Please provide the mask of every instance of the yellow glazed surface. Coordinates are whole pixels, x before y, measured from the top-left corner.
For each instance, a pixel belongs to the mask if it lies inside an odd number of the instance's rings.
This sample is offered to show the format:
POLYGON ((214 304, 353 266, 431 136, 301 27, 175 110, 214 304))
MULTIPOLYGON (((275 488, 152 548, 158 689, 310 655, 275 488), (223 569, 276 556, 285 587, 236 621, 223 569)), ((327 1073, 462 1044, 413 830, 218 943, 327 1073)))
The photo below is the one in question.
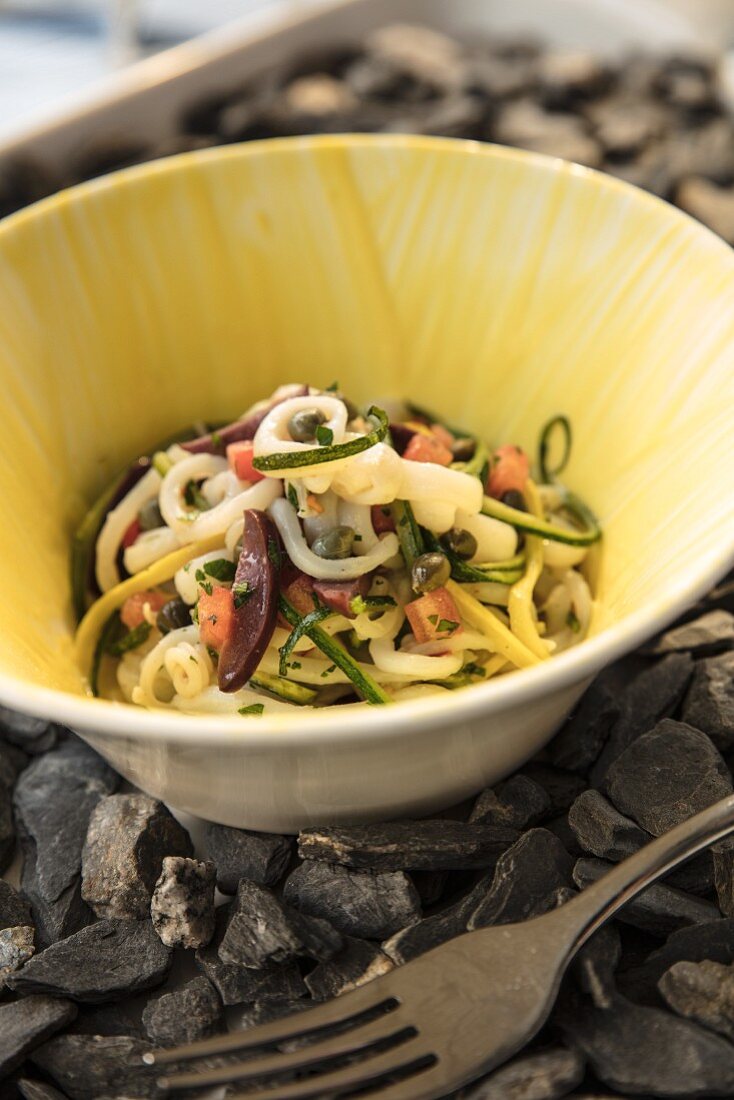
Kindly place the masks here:
MULTIPOLYGON (((644 612, 653 626, 727 567, 734 545, 734 255, 721 241, 665 204, 587 170, 530 155, 466 143, 402 137, 348 137, 254 143, 143 166, 62 194, 0 225, 0 377, 3 413, 0 435, 0 566, 5 595, 0 613, 0 699, 50 712, 53 696, 25 692, 24 684, 79 694, 83 685, 73 654, 68 572, 69 536, 89 501, 124 464, 171 430, 201 418, 230 418, 286 380, 339 385, 358 401, 403 394, 492 440, 518 442, 533 451, 541 423, 557 412, 568 414, 574 427, 573 456, 564 478, 598 513, 605 531, 599 586, 599 639, 635 612, 638 637, 644 612)), ((504 687, 491 684, 467 690, 477 701, 504 687)), ((553 675, 547 668, 514 674, 525 678, 553 675)), ((586 673, 606 659, 598 647, 586 673)), ((115 704, 88 702, 99 714, 115 704)), ((199 720, 176 717, 179 727, 199 720)))

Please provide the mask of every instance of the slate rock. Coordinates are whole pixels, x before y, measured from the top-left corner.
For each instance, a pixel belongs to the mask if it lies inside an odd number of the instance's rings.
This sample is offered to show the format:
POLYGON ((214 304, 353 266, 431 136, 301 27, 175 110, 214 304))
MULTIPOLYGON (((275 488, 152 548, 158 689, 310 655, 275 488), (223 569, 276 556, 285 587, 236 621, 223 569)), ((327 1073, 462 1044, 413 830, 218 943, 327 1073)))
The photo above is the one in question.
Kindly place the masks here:
POLYGON ((150 1044, 134 1037, 124 1036, 99 1036, 68 1034, 51 1039, 32 1053, 31 1061, 54 1081, 71 1100, 100 1100, 113 1097, 119 1100, 161 1096, 155 1082, 160 1070, 145 1066, 141 1058, 152 1049, 150 1044))
POLYGON ((730 838, 721 841, 712 847, 714 882, 718 904, 723 914, 728 917, 734 917, 734 840, 730 838))
POLYGON ((28 925, 32 924, 30 904, 6 881, 0 878, 0 929, 23 925, 28 925))
POLYGON ((591 785, 601 787, 611 764, 641 735, 652 729, 660 720, 672 714, 684 696, 694 669, 694 663, 690 655, 673 653, 656 662, 649 668, 639 673, 623 690, 620 700, 620 716, 611 729, 608 739, 590 774, 591 785))
POLYGON ((0 1078, 16 1069, 33 1049, 43 1043, 61 1028, 74 1019, 77 1009, 71 1002, 44 996, 33 996, 4 1005, 0 1005, 0 1078))
POLYGON ((312 859, 341 864, 352 868, 380 871, 412 870, 471 869, 494 866, 498 858, 518 837, 517 831, 503 826, 438 819, 406 821, 304 830, 299 836, 299 855, 304 859, 312 859))
POLYGON ((728 649, 734 648, 734 615, 726 610, 716 609, 708 612, 696 619, 670 629, 659 638, 650 651, 656 655, 663 655, 675 652, 688 652, 695 657, 709 657, 728 649))
POLYGON ((622 950, 620 935, 614 922, 608 922, 600 928, 582 948, 573 963, 573 972, 582 990, 588 994, 597 1008, 608 1008, 612 1005, 616 991, 615 982, 615 973, 620 961, 622 950))
POLYGON ((585 789, 586 785, 582 777, 568 770, 538 761, 532 761, 525 766, 520 774, 529 777, 543 789, 550 799, 551 804, 549 816, 557 815, 566 812, 579 794, 585 789))
POLYGON ((596 1076, 607 1085, 628 1094, 691 1100, 698 1097, 731 1095, 734 1091, 734 1046, 703 1028, 659 1009, 635 1005, 617 995, 612 1007, 601 1010, 585 1002, 557 1013, 555 1019, 560 1024, 567 1042, 586 1057, 596 1076))
POLYGON ((163 859, 161 874, 155 886, 151 903, 151 915, 154 928, 165 945, 176 948, 197 948, 206 946, 212 939, 215 927, 214 893, 216 872, 214 864, 180 856, 168 856, 163 859))
POLYGON ((22 773, 15 788, 14 801, 23 861, 21 889, 31 904, 40 946, 51 943, 76 931, 92 921, 92 913, 82 901, 80 890, 81 853, 91 813, 98 801, 116 788, 119 778, 100 757, 77 738, 71 737, 57 748, 34 760, 22 773))
POLYGON ((448 889, 450 872, 446 871, 419 871, 410 873, 410 878, 417 891, 420 901, 424 907, 433 906, 440 901, 448 889))
POLYGON ((25 1100, 67 1100, 62 1093, 49 1084, 29 1078, 23 1078, 18 1080, 17 1085, 19 1093, 25 1100))
POLYGON ((306 995, 307 991, 296 963, 267 970, 255 970, 238 961, 226 963, 220 959, 218 949, 227 928, 233 905, 218 907, 216 914, 216 927, 214 939, 210 945, 196 952, 196 963, 218 992, 225 1006, 254 1002, 265 1003, 297 1000, 306 995))
POLYGON ((556 907, 554 892, 573 885, 572 873, 574 862, 556 836, 541 827, 527 832, 501 856, 496 865, 491 888, 470 915, 467 924, 469 930, 492 925, 512 923, 529 919, 556 907))
POLYGON ((632 820, 622 815, 597 790, 589 789, 581 794, 572 805, 568 814, 568 822, 580 846, 584 851, 613 862, 618 862, 632 854, 652 838, 632 820))
POLYGON ((270 889, 243 879, 239 884, 237 896, 230 919, 218 948, 220 961, 261 969, 290 962, 302 955, 322 962, 337 953, 342 945, 342 937, 328 921, 315 917, 307 917, 280 901, 270 889))
MULTIPOLYGON (((698 925, 717 920, 720 916, 720 910, 709 901, 689 894, 667 885, 656 883, 644 890, 639 896, 628 902, 616 915, 617 920, 657 936, 664 937, 677 930, 688 925, 698 925)), ((582 858, 574 866, 573 877, 578 887, 583 890, 603 877, 614 865, 598 859, 582 858)))
POLYGON ((137 996, 127 997, 124 1000, 105 1004, 81 1005, 79 1015, 68 1030, 75 1034, 107 1036, 120 1035, 141 1038, 145 1038, 140 1018, 141 1012, 148 1002, 147 994, 143 993, 137 996))
POLYGON ((659 1004, 658 984, 663 974, 680 961, 697 962, 708 960, 728 965, 734 962, 734 918, 723 918, 703 924, 684 927, 671 934, 665 943, 635 964, 629 966, 618 974, 618 983, 621 990, 633 1000, 648 1004, 659 1004))
POLYGON ((468 892, 451 904, 443 907, 436 913, 395 934, 382 944, 382 950, 395 962, 399 964, 406 962, 445 942, 466 931, 468 919, 491 889, 494 875, 489 873, 482 876, 468 892))
POLYGON ((234 1010, 230 1015, 230 1020, 233 1030, 245 1030, 286 1018, 314 1007, 313 1001, 291 999, 289 1000, 267 1001, 256 1001, 239 1010, 234 1010))
POLYGON ((653 730, 641 736, 625 750, 609 769, 606 786, 610 798, 617 808, 655 836, 662 834, 718 800, 732 793, 732 780, 724 761, 707 736, 684 723, 663 719, 653 730))
POLYGON ((157 1046, 175 1046, 190 1043, 213 1035, 221 1030, 223 1018, 221 1001, 215 989, 205 977, 199 976, 178 989, 151 1000, 143 1012, 143 1025, 149 1039, 157 1046))
POLYGON ((682 720, 707 734, 720 751, 726 752, 734 748, 734 652, 728 652, 717 656, 698 661, 683 705, 682 720))
POLYGON ((353 871, 339 865, 306 860, 286 880, 283 891, 284 900, 305 915, 329 920, 338 931, 351 936, 378 939, 383 939, 420 919, 421 915, 420 901, 414 885, 404 872, 391 872, 379 873, 353 871))
POLYGON ((551 762, 558 767, 586 775, 598 757, 620 713, 619 694, 604 676, 599 675, 584 694, 574 713, 550 743, 548 750, 551 762))
POLYGON ((517 774, 495 788, 488 788, 479 794, 470 816, 470 822, 481 822, 502 825, 521 830, 537 824, 549 815, 551 808, 551 800, 547 792, 529 776, 517 774))
POLYGON ((21 968, 34 954, 35 931, 32 927, 20 925, 0 930, 0 991, 8 976, 21 968))
POLYGON ((600 145, 590 133, 585 121, 568 113, 559 111, 546 111, 528 96, 510 102, 497 118, 491 134, 494 140, 540 153, 557 156, 591 167, 596 167, 602 162, 602 152, 600 145))
POLYGON ((0 785, 0 875, 4 872, 13 860, 16 843, 16 835, 12 809, 12 798, 10 790, 0 785))
POLYGON ((240 880, 246 878, 261 885, 272 885, 278 882, 285 872, 295 848, 294 838, 275 834, 257 833, 215 824, 207 824, 204 832, 203 845, 207 855, 216 864, 218 888, 225 894, 235 894, 240 880))
POLYGON ((465 1091, 466 1100, 559 1100, 580 1084, 584 1076, 584 1060, 578 1052, 559 1047, 522 1055, 505 1065, 474 1087, 465 1091))
POLYGON ((734 1040, 734 967, 708 960, 697 963, 681 961, 675 964, 659 979, 658 988, 666 1004, 677 1013, 721 1034, 730 1040, 734 1040))
POLYGON ((45 753, 55 746, 57 738, 57 728, 47 720, 38 718, 13 711, 5 707, 0 706, 0 738, 32 755, 45 753))
POLYGON ((683 181, 676 194, 676 202, 689 214, 701 221, 730 244, 734 242, 734 199, 730 186, 722 187, 711 181, 700 176, 694 176, 683 181))
POLYGON ((387 973, 394 968, 395 964, 379 947, 364 940, 346 938, 344 948, 331 959, 316 966, 305 978, 305 983, 315 1001, 325 1001, 357 988, 387 973))
POLYGON ((48 993, 58 996, 66 996, 78 1002, 101 1003, 156 987, 163 982, 171 966, 172 952, 162 944, 149 922, 133 922, 101 920, 66 939, 50 946, 30 960, 21 971, 9 978, 7 984, 19 993, 48 993))
POLYGON ((0 733, 0 788, 4 787, 11 792, 20 774, 29 763, 29 756, 16 746, 2 740, 2 736, 0 733))
POLYGON ((102 800, 92 813, 82 855, 82 897, 99 917, 142 920, 148 916, 154 887, 161 873, 163 859, 167 856, 193 856, 193 848, 188 834, 162 803, 143 793, 112 795, 102 800))

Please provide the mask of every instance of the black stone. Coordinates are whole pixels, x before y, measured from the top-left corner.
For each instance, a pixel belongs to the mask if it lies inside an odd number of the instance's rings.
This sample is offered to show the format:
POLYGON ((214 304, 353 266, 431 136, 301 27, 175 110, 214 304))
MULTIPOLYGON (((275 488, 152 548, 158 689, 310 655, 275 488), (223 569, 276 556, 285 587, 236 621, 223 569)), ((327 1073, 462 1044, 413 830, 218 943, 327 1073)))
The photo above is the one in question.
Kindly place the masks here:
POLYGON ((433 906, 441 900, 448 888, 450 871, 417 871, 410 874, 410 878, 416 889, 421 902, 424 907, 433 906))
POLYGON ((598 757, 620 713, 619 693, 602 674, 588 688, 570 719, 561 729, 549 746, 548 752, 551 762, 558 767, 585 775, 598 757))
POLYGON ((404 963, 465 932, 469 917, 491 889, 494 874, 490 873, 482 876, 470 891, 451 904, 442 908, 436 913, 397 933, 382 944, 383 951, 397 963, 404 963))
POLYGON ((110 1036, 118 1035, 141 1038, 145 1037, 140 1019, 142 1011, 147 1004, 147 995, 144 993, 138 996, 111 1003, 80 1006, 79 1015, 68 1030, 75 1034, 110 1036))
POLYGON ((622 950, 620 935, 614 922, 609 922, 601 927, 582 948, 574 961, 573 970, 581 989, 589 995, 597 1008, 606 1008, 611 1007, 616 992, 615 981, 615 973, 620 961, 622 950))
POLYGON ((0 1005, 0 1079, 21 1065, 27 1055, 75 1017, 77 1010, 71 1002, 44 996, 33 996, 5 1005, 0 1005))
POLYGON ((143 1065, 143 1055, 151 1050, 150 1044, 134 1037, 124 1036, 100 1036, 69 1034, 55 1037, 33 1052, 30 1060, 54 1081, 71 1100, 101 1100, 105 1098, 140 1098, 161 1096, 156 1084, 160 1070, 143 1065))
POLYGON ((0 875, 4 872, 13 860, 16 842, 16 836, 12 808, 12 796, 10 790, 4 786, 0 786, 0 875))
POLYGON ((306 861, 293 871, 285 883, 283 891, 284 900, 304 914, 329 920, 336 929, 346 935, 375 939, 383 939, 420 919, 421 908, 416 889, 404 872, 375 873, 353 871, 343 866, 315 861, 306 861))
POLYGON ((584 1076, 585 1061, 578 1052, 559 1047, 522 1055, 496 1071, 489 1077, 464 1093, 466 1100, 559 1100, 580 1084, 584 1076))
POLYGON ((665 719, 649 732, 641 736, 625 750, 610 768, 606 785, 609 796, 620 811, 628 815, 649 832, 658 836, 720 799, 732 793, 732 780, 724 761, 707 736, 683 723, 665 719))
POLYGON ((545 790, 529 776, 517 774, 495 788, 488 788, 479 795, 470 816, 470 822, 491 823, 521 830, 537 824, 549 815, 551 808, 551 799, 545 790))
POLYGON ((611 765, 639 736, 652 729, 660 720, 673 713, 686 692, 695 664, 689 654, 670 654, 636 676, 622 692, 620 703, 620 716, 613 726, 605 746, 593 767, 590 776, 591 784, 596 787, 601 786, 611 765))
POLYGON ((718 904, 723 914, 728 917, 734 917, 734 840, 726 839, 716 844, 712 849, 714 882, 718 904))
POLYGON ((4 707, 0 706, 0 738, 32 755, 44 753, 53 748, 57 740, 57 728, 47 720, 16 712, 4 707))
POLYGON ((195 948, 204 947, 211 941, 215 928, 214 894, 215 888, 215 864, 179 856, 164 857, 161 874, 155 886, 151 903, 151 915, 154 928, 165 945, 176 948, 195 948))
POLYGON ((92 813, 82 855, 82 897, 98 916, 123 919, 143 919, 148 916, 154 888, 161 873, 164 858, 168 856, 193 856, 193 848, 188 834, 162 803, 143 793, 113 795, 102 800, 92 813))
POLYGON ((707 734, 720 751, 727 752, 734 747, 734 652, 726 653, 697 662, 691 683, 683 705, 682 717, 685 722, 707 734))
POLYGON ((342 864, 351 868, 381 871, 412 870, 468 869, 492 867, 501 853, 517 839, 517 830, 490 824, 431 819, 422 821, 407 821, 305 830, 299 836, 299 855, 303 858, 342 864))
POLYGON ((623 992, 632 999, 652 1004, 659 1003, 658 983, 663 974, 677 963, 683 961, 698 962, 709 960, 724 964, 734 963, 734 918, 724 918, 703 924, 684 927, 671 934, 663 945, 618 975, 618 983, 623 992))
MULTIPOLYGON (((656 883, 643 891, 639 896, 628 902, 616 915, 617 920, 660 937, 664 937, 675 931, 688 925, 699 925, 717 920, 720 916, 720 910, 709 901, 683 892, 667 885, 656 883)), ((602 878, 614 865, 598 859, 582 858, 575 865, 573 875, 575 883, 582 890, 602 878)))
POLYGON ((579 796, 569 810, 568 820, 579 844, 583 850, 601 858, 617 863, 635 852, 652 837, 632 820, 622 815, 597 790, 589 789, 579 796))
POLYGON ((696 657, 709 657, 728 649, 734 648, 734 615, 728 611, 717 609, 706 613, 699 618, 675 627, 663 634, 651 648, 651 652, 656 655, 663 655, 676 652, 687 652, 696 657))
POLYGON ((285 872, 295 848, 294 838, 275 834, 257 833, 209 823, 204 832, 203 846, 207 855, 217 866, 217 885, 224 894, 235 894, 240 880, 246 878, 261 885, 272 885, 278 882, 285 872))
POLYGON ((322 962, 333 956, 342 946, 342 937, 328 921, 315 917, 307 917, 280 901, 270 889, 242 879, 227 928, 218 949, 221 962, 247 966, 256 970, 290 962, 302 955, 322 962))
POLYGON ((491 888, 470 915, 467 924, 469 930, 491 925, 512 923, 532 918, 556 907, 555 890, 572 887, 573 860, 556 836, 544 829, 538 828, 525 833, 497 862, 491 888))
POLYGON ((21 969, 34 953, 35 930, 31 927, 20 925, 0 930, 0 991, 9 975, 21 969))
POLYGON ((708 960, 697 963, 683 961, 675 964, 659 979, 658 988, 667 1005, 679 1014, 723 1035, 730 1040, 734 1040, 734 967, 708 960))
POLYGON ((343 949, 329 961, 321 963, 305 977, 305 982, 313 998, 318 1001, 324 1001, 341 995, 387 973, 394 968, 394 962, 377 946, 363 940, 347 938, 343 949))
POLYGON ((157 1046, 173 1046, 185 1044, 209 1037, 221 1030, 223 1021, 222 1005, 216 990, 204 976, 198 976, 181 988, 151 1000, 143 1012, 143 1025, 149 1039, 157 1046))
POLYGON ((29 1078, 18 1079, 17 1086, 20 1095, 26 1100, 67 1100, 62 1093, 49 1084, 29 1078))
POLYGON ((551 802, 549 816, 557 815, 566 812, 579 794, 584 790, 586 785, 580 776, 570 771, 542 762, 532 761, 525 766, 520 774, 527 776, 536 782, 547 794, 551 802))
POLYGON ((28 962, 22 970, 9 978, 7 984, 19 993, 39 992, 68 997, 78 1002, 101 1003, 156 987, 164 981, 172 962, 172 951, 161 943, 149 922, 131 922, 102 920, 45 949, 28 962))
POLYGON ((3 741, 0 733, 0 788, 4 787, 11 792, 20 774, 28 764, 29 758, 25 752, 11 743, 3 741))
POLYGON ((23 925, 28 925, 32 924, 30 904, 5 880, 0 879, 0 929, 23 925))
POLYGON ((312 1001, 291 999, 273 1001, 267 1000, 254 1002, 239 1010, 235 1010, 230 1014, 233 1029, 240 1030, 246 1030, 264 1024, 286 1018, 314 1007, 312 1001))
POLYGON ((734 1046, 703 1028, 659 1009, 635 1005, 617 995, 611 1008, 599 1009, 585 1001, 556 1013, 555 1020, 561 1027, 567 1042, 587 1058, 597 1078, 613 1088, 629 1094, 692 1100, 696 1097, 731 1095, 734 1091, 734 1046))

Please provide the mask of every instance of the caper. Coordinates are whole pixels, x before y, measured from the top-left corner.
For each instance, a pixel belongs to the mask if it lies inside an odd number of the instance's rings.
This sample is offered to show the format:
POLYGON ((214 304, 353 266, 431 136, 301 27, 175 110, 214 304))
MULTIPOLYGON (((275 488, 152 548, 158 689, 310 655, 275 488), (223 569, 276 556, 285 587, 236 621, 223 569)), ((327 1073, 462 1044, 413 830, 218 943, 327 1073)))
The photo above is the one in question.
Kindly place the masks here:
POLYGON ((189 626, 192 622, 190 606, 182 599, 177 597, 167 602, 159 611, 156 620, 156 624, 161 633, 166 634, 173 630, 189 626))
POLYGON ((328 417, 319 409, 315 407, 298 410, 292 415, 288 422, 288 430, 291 437, 294 441, 306 443, 315 441, 316 431, 319 426, 325 423, 328 417))
POLYGON ((416 557, 411 572, 411 581, 413 589, 417 592, 422 593, 429 592, 445 584, 450 579, 451 567, 446 556, 438 552, 429 552, 416 557))
POLYGON ((510 489, 501 495, 501 502, 506 505, 517 510, 523 511, 527 511, 527 507, 522 493, 518 490, 514 489, 510 489))
POLYGON ((138 519, 141 529, 146 531, 158 528, 164 526, 164 521, 159 507, 158 500, 154 498, 146 502, 142 507, 138 515, 138 519))
POLYGON ((314 539, 310 549, 319 557, 327 559, 343 559, 351 556, 355 533, 354 529, 348 526, 336 526, 314 539))
POLYGON ((464 438, 456 438, 451 445, 451 451, 455 461, 466 462, 473 458, 476 450, 476 443, 474 439, 468 437, 464 438))
POLYGON ((446 545, 448 549, 461 559, 467 561, 474 557, 477 554, 478 546, 476 538, 467 530, 457 527, 453 527, 443 536, 441 541, 446 545))

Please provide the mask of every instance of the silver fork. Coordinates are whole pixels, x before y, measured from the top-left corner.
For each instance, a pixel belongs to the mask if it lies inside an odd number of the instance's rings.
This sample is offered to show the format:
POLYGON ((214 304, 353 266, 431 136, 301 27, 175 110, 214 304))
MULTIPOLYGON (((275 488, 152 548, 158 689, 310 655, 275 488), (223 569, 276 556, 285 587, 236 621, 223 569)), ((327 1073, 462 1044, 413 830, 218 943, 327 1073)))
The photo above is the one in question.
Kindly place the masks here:
POLYGON ((248 1055, 244 1060, 188 1072, 176 1071, 159 1079, 159 1086, 170 1091, 236 1083, 251 1087, 230 1095, 231 1100, 293 1100, 379 1090, 380 1100, 432 1100, 458 1089, 495 1068, 525 1045, 546 1021, 569 963, 588 939, 628 901, 686 859, 734 831, 734 795, 720 801, 644 847, 564 906, 525 923, 491 927, 466 933, 374 981, 323 1005, 257 1028, 143 1056, 148 1065, 161 1066, 226 1055, 248 1055))

